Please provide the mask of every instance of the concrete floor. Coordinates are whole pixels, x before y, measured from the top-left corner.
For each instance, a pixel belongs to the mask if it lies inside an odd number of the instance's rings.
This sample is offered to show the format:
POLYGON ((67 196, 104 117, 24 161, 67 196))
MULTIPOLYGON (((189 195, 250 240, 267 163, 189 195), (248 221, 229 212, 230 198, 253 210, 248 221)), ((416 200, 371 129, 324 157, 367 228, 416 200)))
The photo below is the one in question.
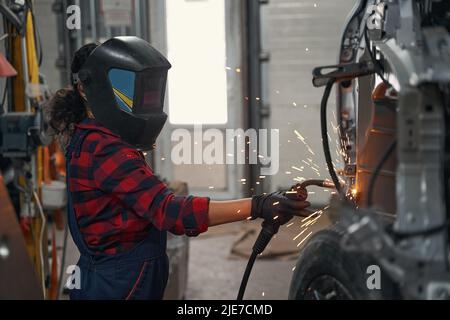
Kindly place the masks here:
MULTIPOLYGON (((236 299, 240 284, 247 262, 247 258, 234 256, 229 253, 240 232, 247 227, 248 221, 229 225, 212 228, 205 234, 190 240, 189 274, 186 298, 195 300, 210 299, 218 300, 231 299, 236 299)), ((245 299, 272 300, 278 300, 287 299, 294 266, 296 265, 298 255, 304 243, 297 248, 300 239, 292 242, 293 237, 299 233, 301 218, 295 218, 289 229, 285 229, 286 226, 281 227, 277 238, 273 240, 266 250, 270 250, 270 246, 286 247, 297 253, 284 258, 274 258, 258 259, 255 264, 246 290, 245 299)), ((310 231, 314 233, 326 227, 330 222, 322 217, 310 231)))
MULTIPOLYGON (((247 262, 245 259, 230 259, 229 255, 235 236, 223 236, 207 239, 199 239, 191 240, 190 247, 190 253, 188 286, 186 295, 187 299, 201 300, 206 299, 220 300, 229 299, 236 299, 240 284, 247 262)), ((258 260, 255 264, 248 286, 245 297, 247 299, 287 299, 288 295, 289 285, 292 274, 292 269, 295 264, 295 260, 288 261, 268 260, 258 260)))

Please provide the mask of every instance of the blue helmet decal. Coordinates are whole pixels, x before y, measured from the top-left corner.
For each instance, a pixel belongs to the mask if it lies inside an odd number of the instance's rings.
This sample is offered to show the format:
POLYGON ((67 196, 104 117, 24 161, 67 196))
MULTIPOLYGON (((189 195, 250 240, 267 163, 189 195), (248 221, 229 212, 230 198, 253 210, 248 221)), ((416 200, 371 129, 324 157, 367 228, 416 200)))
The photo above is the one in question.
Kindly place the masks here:
POLYGON ((133 109, 133 105, 135 85, 135 80, 136 76, 135 72, 119 69, 111 69, 108 74, 109 79, 111 83, 114 94, 119 107, 124 111, 128 113, 132 113, 133 109))

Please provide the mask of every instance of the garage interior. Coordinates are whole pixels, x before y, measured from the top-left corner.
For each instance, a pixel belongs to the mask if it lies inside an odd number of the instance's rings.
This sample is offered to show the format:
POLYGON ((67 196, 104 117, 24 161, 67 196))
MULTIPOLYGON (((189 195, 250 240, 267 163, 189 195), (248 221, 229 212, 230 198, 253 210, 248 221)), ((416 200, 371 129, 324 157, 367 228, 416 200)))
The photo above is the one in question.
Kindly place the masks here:
MULTIPOLYGON (((80 254, 71 236, 68 225, 64 160, 57 141, 44 137, 37 128, 36 139, 30 132, 43 122, 45 105, 56 91, 71 84, 70 64, 77 49, 88 43, 103 43, 113 37, 136 36, 147 41, 171 61, 164 110, 169 116, 152 152, 144 153, 147 162, 156 174, 176 195, 208 197, 217 201, 246 198, 265 193, 288 190, 294 185, 318 178, 323 183, 308 186, 309 215, 295 218, 281 227, 254 265, 244 299, 255 300, 315 299, 450 299, 448 234, 450 227, 448 133, 450 78, 446 72, 450 67, 450 4, 439 0, 267 0, 54 0, 24 1, 2 0, 0 4, 0 92, 4 92, 0 116, 0 299, 67 300, 72 273, 80 254), (270 163, 263 163, 264 156, 259 155, 255 164, 247 162, 255 152, 247 139, 242 150, 232 150, 243 155, 245 162, 228 162, 229 150, 223 151, 225 161, 180 163, 173 159, 178 143, 174 136, 182 132, 194 137, 194 151, 200 139, 201 154, 209 140, 195 133, 199 128, 222 136, 221 146, 227 145, 228 131, 255 129, 276 133, 278 143, 265 150, 270 163), (325 268, 313 266, 316 273, 307 270, 305 259, 313 261, 319 249, 326 257, 317 259, 325 268), (381 282, 369 288, 372 265, 381 270, 381 282), (330 271, 334 260, 341 271, 330 271), (262 174, 267 166, 275 169, 269 174, 262 174), (324 152, 324 138, 329 152, 324 152)), ((246 266, 261 228, 261 221, 244 221, 209 228, 208 232, 195 237, 168 235, 167 252, 170 262, 169 281, 163 298, 170 300, 231 300, 236 298, 246 266)))

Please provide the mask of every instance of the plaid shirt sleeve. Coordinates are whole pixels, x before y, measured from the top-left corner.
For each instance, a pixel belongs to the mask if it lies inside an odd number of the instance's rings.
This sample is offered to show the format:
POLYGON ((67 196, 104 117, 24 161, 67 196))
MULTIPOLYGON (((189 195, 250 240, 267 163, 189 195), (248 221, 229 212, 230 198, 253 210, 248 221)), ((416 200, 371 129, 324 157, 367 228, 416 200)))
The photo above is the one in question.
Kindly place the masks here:
POLYGON ((106 144, 99 143, 94 153, 94 163, 93 174, 98 188, 106 193, 113 194, 123 203, 124 207, 132 211, 137 215, 150 221, 158 230, 166 230, 178 235, 185 234, 189 236, 195 236, 208 230, 208 218, 209 198, 188 196, 176 196, 168 189, 166 185, 155 176, 140 152, 118 141, 110 141, 106 144))

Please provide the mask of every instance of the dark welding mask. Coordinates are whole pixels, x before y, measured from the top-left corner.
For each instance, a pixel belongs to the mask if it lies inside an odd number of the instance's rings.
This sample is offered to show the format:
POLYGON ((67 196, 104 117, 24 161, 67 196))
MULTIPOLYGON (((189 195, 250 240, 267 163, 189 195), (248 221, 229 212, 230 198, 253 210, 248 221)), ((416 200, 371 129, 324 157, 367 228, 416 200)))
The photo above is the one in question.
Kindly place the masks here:
POLYGON ((119 135, 125 141, 141 150, 151 150, 166 121, 167 117, 163 110, 167 73, 171 66, 167 59, 147 42, 137 37, 116 37, 107 41, 95 49, 88 58, 82 68, 74 78, 82 83, 87 99, 88 105, 92 110, 95 119, 113 132, 119 135))

